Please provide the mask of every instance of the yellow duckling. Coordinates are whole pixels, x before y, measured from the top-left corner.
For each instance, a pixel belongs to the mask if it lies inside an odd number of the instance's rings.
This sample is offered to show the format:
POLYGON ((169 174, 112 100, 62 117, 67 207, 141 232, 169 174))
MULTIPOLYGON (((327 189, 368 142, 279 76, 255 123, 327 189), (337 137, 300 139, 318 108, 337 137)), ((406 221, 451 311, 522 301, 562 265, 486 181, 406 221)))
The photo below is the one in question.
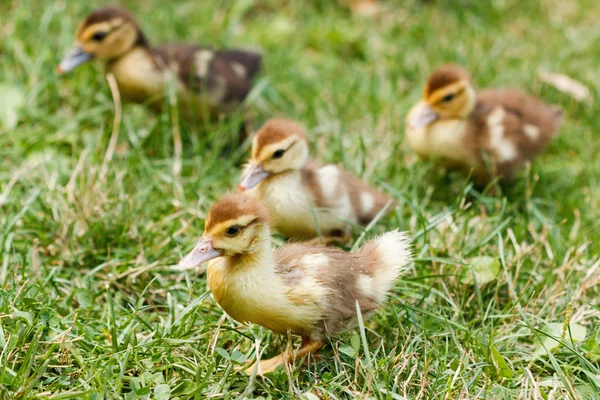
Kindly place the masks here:
POLYGON ((475 180, 484 183, 497 176, 504 181, 510 181, 520 169, 542 151, 557 133, 562 121, 562 113, 558 107, 547 104, 516 89, 489 89, 477 93, 472 85, 469 73, 463 68, 457 65, 444 65, 436 70, 426 82, 422 100, 411 109, 407 117, 406 140, 416 153, 424 159, 431 159, 446 167, 463 169, 468 172, 472 169, 475 180))
MULTIPOLYGON (((216 302, 233 318, 242 323, 256 323, 279 334, 291 333, 302 337, 302 345, 296 352, 285 352, 269 360, 259 361, 258 372, 262 374, 271 372, 284 362, 288 363, 319 350, 327 337, 349 329, 356 320, 356 301, 363 315, 369 315, 384 303, 397 278, 412 258, 407 235, 398 231, 389 232, 367 243, 354 254, 334 248, 301 244, 287 244, 276 250, 272 249, 268 211, 257 199, 238 193, 228 195, 211 207, 206 220, 204 234, 195 248, 179 262, 178 270, 190 269, 210 260, 207 275, 208 286, 216 302)), ((253 366, 245 371, 251 374, 253 366)))
POLYGON ((170 44, 157 47, 151 47, 142 31, 131 15, 119 8, 113 7, 96 9, 82 21, 77 29, 75 46, 62 61, 58 67, 58 72, 62 74, 70 71, 82 64, 93 59, 107 60, 106 71, 114 74, 120 93, 126 100, 139 103, 149 103, 159 110, 164 101, 164 97, 168 87, 170 74, 174 77, 181 94, 180 103, 186 116, 211 117, 230 112, 243 102, 252 87, 252 78, 259 72, 261 56, 253 51, 233 50, 214 50, 194 45, 182 44, 170 44))
POLYGON ((389 197, 377 191, 364 182, 335 165, 323 165, 309 159, 309 148, 304 129, 297 123, 284 119, 271 119, 254 135, 252 149, 252 158, 245 171, 239 185, 239 189, 265 202, 274 218, 274 227, 282 234, 290 238, 305 240, 317 238, 320 232, 325 241, 349 239, 352 229, 351 224, 367 225, 387 204, 392 202, 389 197))

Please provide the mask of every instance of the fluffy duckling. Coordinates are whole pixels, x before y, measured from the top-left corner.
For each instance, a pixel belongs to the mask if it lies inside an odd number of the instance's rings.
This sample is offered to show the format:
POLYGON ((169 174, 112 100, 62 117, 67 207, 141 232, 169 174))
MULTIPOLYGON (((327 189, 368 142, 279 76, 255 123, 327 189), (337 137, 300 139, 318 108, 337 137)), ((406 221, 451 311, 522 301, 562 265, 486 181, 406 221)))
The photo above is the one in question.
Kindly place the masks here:
POLYGON ((496 176, 503 181, 510 181, 522 167, 540 153, 557 133, 562 121, 562 113, 558 107, 547 104, 516 89, 489 89, 476 93, 468 71, 457 65, 444 65, 436 70, 426 82, 422 100, 411 109, 407 117, 406 140, 416 153, 424 159, 433 159, 445 167, 462 169, 468 172, 473 169, 473 178, 483 184, 496 176))
POLYGON ((389 197, 377 191, 364 182, 335 165, 322 165, 309 159, 309 148, 304 130, 298 123, 285 119, 271 119, 254 135, 252 147, 252 157, 243 174, 239 187, 243 191, 265 202, 274 218, 274 227, 282 234, 290 238, 304 240, 313 239, 319 236, 318 229, 325 241, 344 241, 350 238, 352 224, 367 225, 391 201, 389 197))
MULTIPOLYGON (((355 322, 357 301, 363 315, 369 315, 384 303, 397 278, 412 258, 407 235, 398 231, 389 232, 367 243, 354 254, 334 248, 301 244, 287 244, 276 250, 272 249, 268 211, 261 202, 251 197, 237 193, 228 195, 211 207, 206 220, 204 234, 195 248, 181 260, 177 269, 182 270, 194 268, 210 260, 207 273, 208 286, 215 300, 229 316, 242 323, 256 323, 279 334, 291 333, 302 337, 302 346, 296 352, 284 352, 272 359, 260 361, 258 372, 262 374, 271 372, 283 363, 289 363, 321 348, 326 338, 351 328, 355 322)), ((245 373, 252 374, 252 366, 245 373)))
POLYGON ((131 15, 119 8, 113 7, 96 9, 82 21, 77 30, 75 46, 62 61, 58 67, 58 72, 62 74, 70 71, 82 64, 93 59, 106 60, 106 70, 114 75, 121 94, 126 100, 141 103, 148 103, 160 110, 169 82, 169 73, 174 76, 181 92, 180 103, 186 116, 194 115, 200 117, 209 116, 214 117, 231 111, 242 103, 252 87, 252 79, 260 69, 260 54, 251 51, 235 50, 214 50, 194 45, 182 44, 169 44, 158 47, 151 47, 142 31, 131 15))

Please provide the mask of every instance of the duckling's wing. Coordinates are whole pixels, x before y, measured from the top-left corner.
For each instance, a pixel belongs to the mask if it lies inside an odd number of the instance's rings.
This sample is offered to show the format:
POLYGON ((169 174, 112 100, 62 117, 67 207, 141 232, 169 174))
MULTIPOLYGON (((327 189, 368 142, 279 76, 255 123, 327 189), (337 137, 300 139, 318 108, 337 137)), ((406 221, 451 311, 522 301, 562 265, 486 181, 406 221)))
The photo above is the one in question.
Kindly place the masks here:
POLYGON ((477 107, 471 117, 479 132, 480 148, 489 154, 494 161, 497 174, 509 180, 519 168, 527 161, 531 160, 542 151, 557 133, 562 120, 562 113, 559 108, 547 104, 536 98, 515 89, 487 90, 480 93, 478 97, 477 107))
POLYGON ((261 62, 261 58, 260 54, 250 51, 236 50, 223 50, 214 52, 214 57, 211 62, 207 78, 207 81, 226 86, 223 102, 226 104, 232 104, 236 105, 242 102, 246 97, 252 88, 253 80, 260 70, 261 62))
POLYGON ((262 57, 260 53, 248 50, 237 50, 222 50, 217 53, 217 57, 225 62, 236 72, 236 64, 239 64, 237 72, 251 79, 257 76, 261 69, 261 61, 262 57), (239 69, 243 66, 243 70, 239 69))
MULTIPOLYGON (((309 160, 303 168, 302 167, 301 174, 302 184, 309 189, 311 196, 314 205, 320 208, 327 208, 332 206, 332 204, 326 197, 323 188, 324 182, 324 178, 320 170, 324 165, 316 160, 309 160)), ((335 182, 328 181, 330 186, 335 185, 335 182)))
POLYGON ((359 224, 364 226, 368 225, 385 206, 390 202, 389 211, 394 204, 390 197, 372 187, 368 184, 357 177, 347 172, 340 167, 340 178, 349 196, 356 219, 359 224))
POLYGON ((335 248, 320 246, 311 246, 300 244, 289 244, 281 247, 275 251, 276 266, 276 272, 287 287, 287 296, 298 305, 303 305, 309 302, 319 304, 321 311, 322 325, 316 328, 315 335, 323 335, 336 333, 350 327, 356 316, 356 304, 357 300, 363 313, 369 313, 379 306, 377 298, 370 293, 364 292, 362 282, 366 276, 365 268, 369 265, 368 258, 375 253, 349 253, 335 248))
POLYGON ((342 168, 333 164, 324 165, 312 160, 302 169, 302 178, 304 185, 310 189, 314 205, 320 208, 329 208, 348 215, 339 215, 348 220, 352 220, 362 225, 367 225, 390 200, 388 196, 380 192, 357 177, 349 173, 342 168))
POLYGON ((279 248, 274 252, 275 262, 275 272, 279 277, 286 288, 285 293, 290 300, 297 305, 305 305, 314 303, 319 304, 323 304, 327 295, 327 289, 316 276, 315 270, 322 267, 327 263, 327 257, 323 255, 320 247, 311 246, 307 246, 300 244, 288 244, 279 248))
POLYGON ((477 98, 479 103, 489 104, 488 110, 492 109, 496 106, 501 106, 509 116, 521 129, 514 132, 515 136, 519 134, 533 141, 538 137, 541 141, 548 140, 555 136, 562 122, 562 110, 557 106, 547 104, 540 99, 529 95, 518 89, 509 89, 495 90, 491 89, 482 91, 477 98), (527 125, 537 127, 540 134, 536 136, 526 133, 523 128, 527 125))
POLYGON ((176 71, 178 77, 181 82, 190 92, 209 96, 215 106, 235 106, 243 101, 252 87, 252 80, 260 70, 261 62, 261 55, 257 52, 241 50, 218 50, 187 44, 167 44, 152 50, 158 59, 163 62, 164 66, 176 71))

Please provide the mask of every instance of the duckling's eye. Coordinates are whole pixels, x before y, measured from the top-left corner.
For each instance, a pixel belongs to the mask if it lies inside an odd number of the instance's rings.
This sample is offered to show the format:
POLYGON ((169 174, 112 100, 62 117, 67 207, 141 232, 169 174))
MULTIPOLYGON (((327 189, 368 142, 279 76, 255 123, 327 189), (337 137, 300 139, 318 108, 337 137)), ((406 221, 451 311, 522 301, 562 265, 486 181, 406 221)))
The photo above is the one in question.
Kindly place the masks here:
POLYGON ((233 226, 228 227, 226 231, 225 232, 226 235, 232 237, 238 235, 241 230, 239 226, 235 225, 231 225, 233 226))
POLYGON ((105 32, 99 31, 101 32, 97 32, 93 35, 91 37, 92 40, 99 42, 101 41, 106 37, 107 33, 105 32))
POLYGON ((450 94, 446 95, 446 96, 442 98, 442 102, 443 102, 447 103, 451 101, 455 98, 455 94, 450 94))
POLYGON ((286 150, 280 149, 276 151, 273 154, 272 158, 275 159, 281 158, 284 155, 285 151, 286 150))

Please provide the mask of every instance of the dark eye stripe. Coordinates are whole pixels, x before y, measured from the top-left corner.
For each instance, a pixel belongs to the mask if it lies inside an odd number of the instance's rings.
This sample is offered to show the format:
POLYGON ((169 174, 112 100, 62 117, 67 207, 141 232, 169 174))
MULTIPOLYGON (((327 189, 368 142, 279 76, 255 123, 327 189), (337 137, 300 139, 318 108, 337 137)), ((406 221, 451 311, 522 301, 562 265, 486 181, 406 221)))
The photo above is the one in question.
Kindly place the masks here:
POLYGON ((92 41, 93 40, 96 41, 100 41, 104 39, 107 35, 107 32, 98 32, 91 36, 92 41))
POLYGON ((97 32, 90 36, 89 36, 87 40, 91 40, 100 41, 110 34, 124 26, 124 24, 120 24, 120 25, 115 26, 110 29, 107 31, 103 31, 97 32), (99 39, 94 38, 96 35, 100 35, 103 36, 99 39))
POLYGON ((241 230, 241 228, 237 225, 232 225, 226 229, 225 234, 228 236, 236 236, 241 230))
POLYGON ((241 225, 237 224, 232 225, 227 228, 226 231, 233 226, 238 226, 236 227, 240 228, 240 231, 245 229, 259 221, 260 218, 257 217, 249 222, 245 225, 241 225))
POLYGON ((281 157, 286 152, 290 149, 296 144, 299 142, 297 141, 296 141, 292 143, 285 149, 280 149, 274 152, 271 157, 274 159, 277 159, 281 157), (281 155, 277 156, 274 155, 277 153, 281 151, 281 155))
POLYGON ((445 100, 448 101, 449 101, 463 93, 465 90, 465 88, 463 88, 458 91, 454 93, 450 93, 438 100, 437 103, 439 103, 444 102, 444 101, 447 97, 451 96, 453 97, 449 100, 445 100))

